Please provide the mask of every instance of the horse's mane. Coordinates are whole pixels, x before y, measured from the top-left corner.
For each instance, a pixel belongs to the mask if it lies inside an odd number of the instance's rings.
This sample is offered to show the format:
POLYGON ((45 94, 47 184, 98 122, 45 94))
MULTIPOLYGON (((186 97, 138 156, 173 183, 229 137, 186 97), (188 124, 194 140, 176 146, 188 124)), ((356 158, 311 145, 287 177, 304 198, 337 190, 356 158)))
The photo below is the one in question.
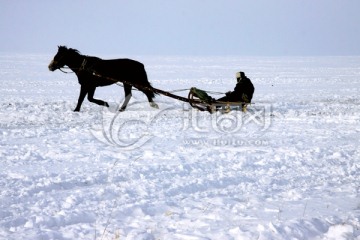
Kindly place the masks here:
POLYGON ((71 54, 72 56, 76 55, 78 56, 87 57, 87 59, 98 60, 102 60, 101 58, 92 56, 84 55, 82 55, 80 51, 76 49, 70 48, 69 48, 66 46, 58 46, 59 50, 60 51, 67 52, 67 54, 71 54))
POLYGON ((81 55, 80 51, 76 49, 70 48, 69 48, 66 46, 58 46, 59 50, 64 50, 69 51, 73 53, 80 54, 81 55))

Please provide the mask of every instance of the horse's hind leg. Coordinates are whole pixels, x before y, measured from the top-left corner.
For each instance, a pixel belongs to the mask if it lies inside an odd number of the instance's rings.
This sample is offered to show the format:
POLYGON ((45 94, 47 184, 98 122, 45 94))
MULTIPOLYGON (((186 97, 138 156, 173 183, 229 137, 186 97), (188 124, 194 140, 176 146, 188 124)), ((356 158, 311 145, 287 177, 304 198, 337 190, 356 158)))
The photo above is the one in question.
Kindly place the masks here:
POLYGON ((89 89, 88 94, 88 100, 93 103, 103 106, 109 107, 109 104, 106 102, 105 101, 93 98, 95 91, 96 87, 93 87, 89 89))
POLYGON ((147 97, 151 107, 158 109, 159 108, 157 104, 153 101, 154 96, 155 97, 153 92, 151 91, 144 91, 144 93, 147 97))
POLYGON ((125 84, 124 85, 125 99, 123 104, 120 109, 120 111, 125 111, 126 108, 128 103, 129 103, 130 99, 132 95, 131 91, 132 87, 131 85, 125 84))

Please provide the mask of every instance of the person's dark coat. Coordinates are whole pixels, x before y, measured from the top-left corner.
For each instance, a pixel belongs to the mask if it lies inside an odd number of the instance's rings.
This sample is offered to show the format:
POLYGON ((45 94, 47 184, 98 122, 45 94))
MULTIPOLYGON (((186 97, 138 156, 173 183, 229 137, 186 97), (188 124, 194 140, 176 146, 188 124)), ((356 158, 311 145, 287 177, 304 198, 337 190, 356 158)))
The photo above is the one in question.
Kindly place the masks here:
POLYGON ((250 79, 248 78, 242 73, 241 75, 242 75, 240 79, 238 79, 238 83, 236 85, 234 89, 234 91, 226 93, 226 96, 219 99, 218 100, 218 101, 235 102, 240 102, 251 103, 251 100, 253 96, 254 90, 255 90, 253 85, 250 79))

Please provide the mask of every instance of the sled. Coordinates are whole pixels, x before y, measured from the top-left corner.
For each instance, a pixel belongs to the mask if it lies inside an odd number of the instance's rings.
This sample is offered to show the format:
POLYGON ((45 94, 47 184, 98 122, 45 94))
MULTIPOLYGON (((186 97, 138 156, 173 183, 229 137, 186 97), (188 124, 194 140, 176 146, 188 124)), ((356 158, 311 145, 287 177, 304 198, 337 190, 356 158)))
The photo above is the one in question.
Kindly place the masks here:
POLYGON ((211 113, 213 113, 217 111, 221 111, 223 113, 227 113, 231 111, 232 110, 237 110, 241 109, 244 112, 246 112, 246 108, 249 103, 245 102, 230 102, 218 101, 208 95, 206 91, 193 87, 192 87, 189 92, 188 97, 189 103, 192 107, 197 109, 201 111, 207 111, 211 113))

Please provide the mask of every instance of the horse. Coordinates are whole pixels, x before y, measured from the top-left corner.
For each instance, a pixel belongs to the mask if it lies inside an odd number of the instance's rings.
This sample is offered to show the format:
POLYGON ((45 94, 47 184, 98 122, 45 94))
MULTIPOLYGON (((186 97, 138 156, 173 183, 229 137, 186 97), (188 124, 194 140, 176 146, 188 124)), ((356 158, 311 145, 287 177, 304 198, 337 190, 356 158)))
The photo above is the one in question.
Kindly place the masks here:
POLYGON ((86 94, 89 101, 96 104, 109 107, 109 104, 105 101, 94 98, 94 94, 97 87, 99 87, 111 85, 117 82, 123 82, 125 95, 125 99, 119 111, 125 111, 132 95, 131 92, 133 85, 146 95, 151 107, 158 108, 158 105, 152 100, 155 96, 153 89, 148 80, 146 72, 143 64, 137 61, 130 59, 114 59, 104 60, 98 57, 82 55, 78 50, 65 47, 67 46, 58 46, 58 51, 49 65, 48 68, 51 72, 62 68, 65 66, 69 67, 77 76, 79 84, 81 85, 80 92, 76 108, 73 110, 79 112, 86 94))

